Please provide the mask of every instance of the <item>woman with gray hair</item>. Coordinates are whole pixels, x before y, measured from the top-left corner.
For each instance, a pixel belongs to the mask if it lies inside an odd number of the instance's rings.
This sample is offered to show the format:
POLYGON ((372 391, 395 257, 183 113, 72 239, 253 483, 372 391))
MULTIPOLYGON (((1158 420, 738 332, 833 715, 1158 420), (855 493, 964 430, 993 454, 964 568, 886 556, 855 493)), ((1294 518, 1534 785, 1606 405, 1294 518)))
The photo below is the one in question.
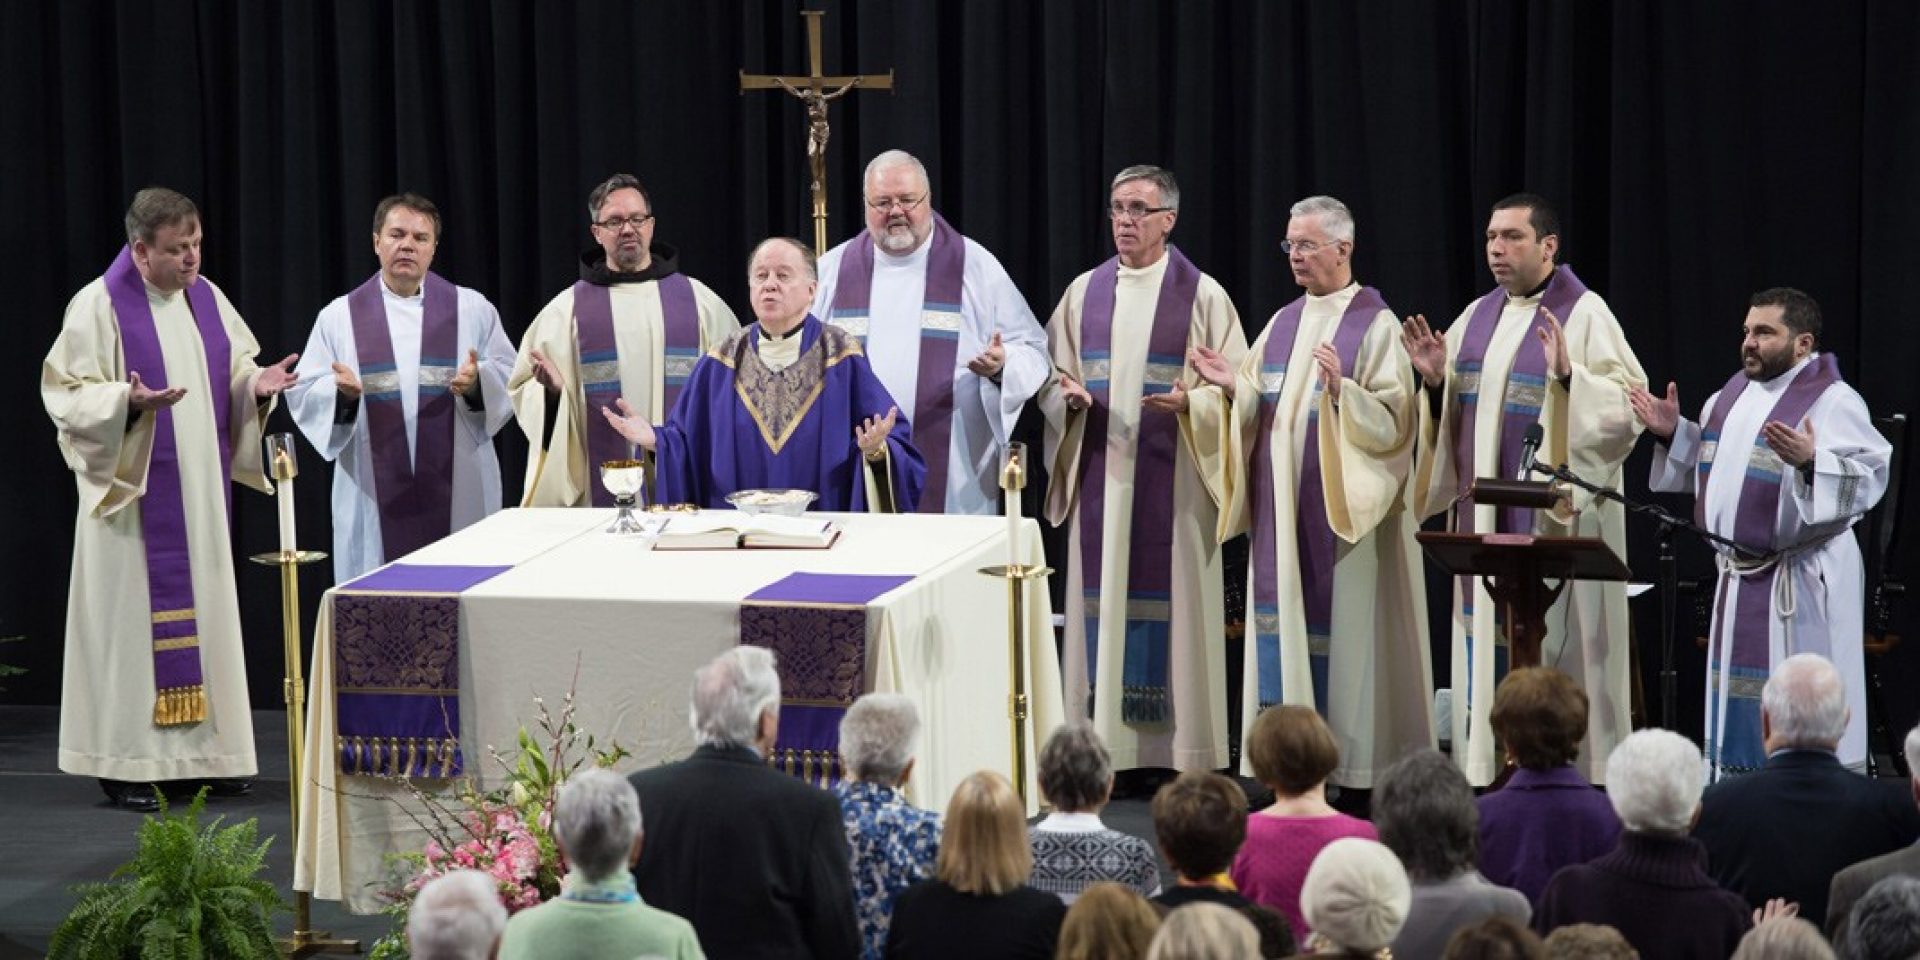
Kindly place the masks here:
POLYGON ((449 872, 433 879, 421 888, 408 912, 406 930, 410 955, 418 960, 485 960, 493 956, 508 917, 495 880, 483 871, 464 869, 449 872))
POLYGON ((1312 956, 1393 957, 1390 947, 1407 918, 1411 894, 1406 870, 1392 851, 1374 840, 1345 836, 1326 845, 1314 859, 1301 888, 1301 910, 1312 932, 1307 942, 1312 956))
POLYGON ((1219 958, 1256 958, 1260 956, 1260 936, 1253 923, 1237 910, 1213 903, 1192 903, 1172 911, 1161 923, 1148 949, 1145 960, 1215 960, 1219 958))
POLYGON ((575 775, 561 786, 555 803, 553 832, 561 854, 569 866, 559 897, 521 912, 508 921, 499 952, 500 960, 527 958, 578 960, 638 954, 684 960, 705 957, 694 930, 686 920, 641 902, 631 870, 641 854, 643 830, 638 796, 626 779, 608 769, 594 768, 575 775))
POLYGON ((1682 736, 1666 730, 1651 729, 1634 732, 1610 753, 1607 766, 1609 798, 1624 827, 1613 851, 1590 862, 1564 867, 1550 879, 1535 910, 1533 928, 1543 934, 1568 923, 1593 923, 1615 927, 1645 960, 1729 956, 1753 922, 1744 899, 1718 886, 1706 872, 1705 848, 1687 834, 1698 814, 1705 770, 1699 748, 1682 736))
POLYGON ((910 805, 900 791, 911 773, 920 721, 914 702, 900 694, 870 693, 854 701, 839 726, 839 753, 849 777, 835 786, 850 849, 856 911, 863 943, 862 956, 870 960, 882 957, 895 897, 910 884, 933 877, 941 835, 940 815, 910 805))
POLYGON ((1524 927, 1531 917, 1531 906, 1523 893, 1490 883, 1477 869, 1478 812, 1470 786, 1456 764, 1433 749, 1423 749, 1407 755, 1389 767, 1377 783, 1371 802, 1372 817, 1381 842, 1398 856, 1411 882, 1411 903, 1405 921, 1391 948, 1397 957, 1427 957, 1440 955, 1455 932, 1491 916, 1504 916, 1524 927))
POLYGON ((1055 809, 1028 832, 1034 859, 1032 886, 1058 895, 1068 906, 1091 884, 1104 881, 1121 883, 1150 898, 1161 894, 1158 866, 1151 846, 1140 838, 1106 828, 1098 815, 1110 797, 1114 779, 1109 752, 1090 722, 1075 719, 1057 729, 1044 746, 1039 757, 1038 781, 1044 799, 1055 809))

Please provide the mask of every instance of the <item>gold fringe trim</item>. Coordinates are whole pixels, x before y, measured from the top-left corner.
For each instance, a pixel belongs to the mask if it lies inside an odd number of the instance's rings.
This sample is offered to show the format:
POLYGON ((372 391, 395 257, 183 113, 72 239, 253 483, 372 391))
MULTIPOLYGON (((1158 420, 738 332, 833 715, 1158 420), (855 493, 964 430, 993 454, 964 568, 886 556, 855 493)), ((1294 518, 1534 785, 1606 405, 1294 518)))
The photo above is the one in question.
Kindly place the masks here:
POLYGON ((339 769, 342 774, 390 777, 428 776, 445 778, 453 775, 455 758, 459 749, 457 740, 449 738, 343 737, 335 738, 339 769))
POLYGON ((766 762, 777 770, 815 786, 829 787, 845 777, 844 764, 838 754, 831 751, 799 750, 786 748, 775 750, 766 762))
POLYGON ((207 712, 205 691, 202 685, 162 689, 157 692, 153 718, 154 724, 160 726, 181 725, 205 721, 207 712))

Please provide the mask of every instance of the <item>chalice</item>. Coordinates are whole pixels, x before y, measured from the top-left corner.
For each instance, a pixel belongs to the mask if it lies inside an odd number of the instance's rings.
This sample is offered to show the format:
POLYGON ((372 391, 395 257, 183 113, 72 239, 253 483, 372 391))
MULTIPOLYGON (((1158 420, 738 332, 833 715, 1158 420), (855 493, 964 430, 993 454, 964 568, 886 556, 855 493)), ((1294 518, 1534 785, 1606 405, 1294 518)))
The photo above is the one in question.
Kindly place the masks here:
POLYGON ((633 516, 638 494, 645 484, 644 465, 640 460, 607 460, 601 464, 601 479, 604 486, 614 497, 618 510, 617 516, 605 532, 613 534, 642 534, 646 528, 633 516))

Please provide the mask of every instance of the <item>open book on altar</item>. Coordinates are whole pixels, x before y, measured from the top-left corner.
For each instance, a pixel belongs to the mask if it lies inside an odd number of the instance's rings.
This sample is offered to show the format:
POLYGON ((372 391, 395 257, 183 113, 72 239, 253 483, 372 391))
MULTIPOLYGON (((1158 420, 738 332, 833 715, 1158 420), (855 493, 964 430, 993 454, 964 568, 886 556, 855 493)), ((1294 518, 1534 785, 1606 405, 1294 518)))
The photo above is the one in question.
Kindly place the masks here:
POLYGON ((841 526, 836 522, 816 518, 742 514, 725 512, 673 515, 654 542, 655 550, 700 550, 750 548, 793 549, 826 549, 832 546, 840 534, 841 526))

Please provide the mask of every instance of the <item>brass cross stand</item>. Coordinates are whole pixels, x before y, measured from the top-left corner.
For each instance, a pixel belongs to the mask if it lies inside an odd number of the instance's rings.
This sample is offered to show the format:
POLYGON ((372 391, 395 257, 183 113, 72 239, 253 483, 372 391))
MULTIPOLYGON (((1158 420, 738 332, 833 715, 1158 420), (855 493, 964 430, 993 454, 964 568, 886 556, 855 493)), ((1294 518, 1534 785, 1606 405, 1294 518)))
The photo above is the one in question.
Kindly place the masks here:
POLYGON ((809 53, 809 74, 796 76, 747 74, 743 69, 740 73, 741 91, 775 89, 783 91, 806 104, 809 121, 808 155, 811 167, 812 212, 816 256, 827 252, 827 193, 825 157, 830 131, 828 121, 828 103, 858 88, 892 91, 894 75, 890 69, 885 75, 823 75, 821 25, 824 10, 802 10, 801 15, 806 18, 809 53))
MULTIPOLYGON (((1011 728, 1012 782, 1024 807, 1028 798, 1026 748, 1030 704, 1026 686, 1027 619, 1025 598, 1031 581, 1042 580, 1054 571, 1044 565, 1016 562, 981 568, 978 573, 1006 580, 1008 595, 1008 630, 1010 685, 1007 707, 1011 728)), ((1025 443, 1011 443, 998 478, 1006 502, 1012 558, 1020 557, 1017 542, 1020 497, 1026 481, 1025 443)))

